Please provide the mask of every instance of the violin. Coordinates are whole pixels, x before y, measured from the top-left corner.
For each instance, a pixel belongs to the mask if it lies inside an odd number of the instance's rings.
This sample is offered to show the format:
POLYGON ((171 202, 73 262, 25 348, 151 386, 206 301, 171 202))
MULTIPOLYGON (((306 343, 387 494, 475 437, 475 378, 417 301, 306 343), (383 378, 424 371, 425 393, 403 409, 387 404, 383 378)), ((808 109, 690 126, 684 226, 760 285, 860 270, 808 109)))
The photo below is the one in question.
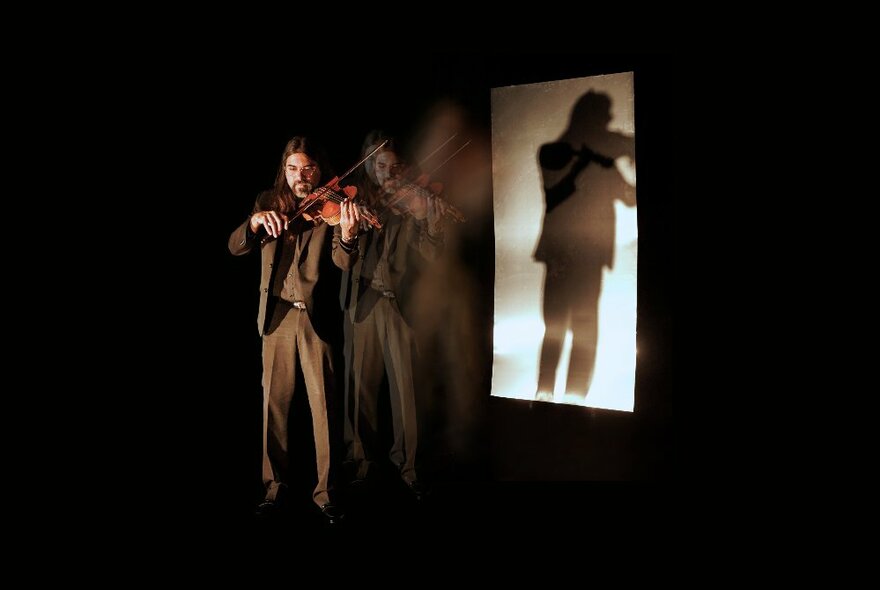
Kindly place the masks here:
MULTIPOLYGON (((312 221, 317 225, 324 222, 332 226, 338 225, 341 220, 341 203, 347 199, 354 199, 357 194, 357 188, 353 186, 339 187, 339 177, 336 177, 329 182, 304 198, 302 204, 293 216, 293 219, 301 215, 304 219, 312 221)), ((382 225, 374 214, 366 208, 358 206, 361 215, 369 224, 377 229, 381 229, 382 225)))
MULTIPOLYGON (((397 189, 387 206, 399 214, 411 214, 418 219, 423 219, 424 215, 416 215, 413 205, 417 198, 424 204, 419 209, 427 212, 426 202, 427 197, 438 197, 444 186, 440 183, 427 183, 427 176, 424 175, 414 182, 405 182, 397 189)), ((455 221, 460 223, 466 221, 466 216, 457 208, 444 199, 445 206, 444 213, 455 221)))
MULTIPOLYGON (((301 216, 307 220, 313 221, 317 225, 324 221, 330 225, 338 225, 341 220, 341 203, 347 199, 354 199, 357 194, 357 188, 353 186, 342 187, 339 183, 384 146, 387 140, 379 145, 342 175, 336 177, 304 198, 301 204, 291 218, 291 221, 301 216)), ((375 214, 364 207, 358 206, 359 211, 364 219, 372 226, 378 229, 383 228, 375 214)))
MULTIPOLYGON (((451 160, 472 141, 468 140, 446 158, 430 172, 419 176, 414 180, 409 180, 405 177, 388 205, 392 210, 402 214, 411 214, 418 219, 424 218, 417 216, 412 206, 414 199, 420 199, 423 205, 420 209, 427 212, 426 201, 427 197, 433 196, 438 198, 443 189, 443 185, 437 182, 429 183, 429 177, 451 160)), ((445 201, 444 216, 448 216, 458 223, 465 222, 466 218, 460 210, 446 200, 445 201)), ((459 134, 454 133, 418 163, 420 168, 459 134)))

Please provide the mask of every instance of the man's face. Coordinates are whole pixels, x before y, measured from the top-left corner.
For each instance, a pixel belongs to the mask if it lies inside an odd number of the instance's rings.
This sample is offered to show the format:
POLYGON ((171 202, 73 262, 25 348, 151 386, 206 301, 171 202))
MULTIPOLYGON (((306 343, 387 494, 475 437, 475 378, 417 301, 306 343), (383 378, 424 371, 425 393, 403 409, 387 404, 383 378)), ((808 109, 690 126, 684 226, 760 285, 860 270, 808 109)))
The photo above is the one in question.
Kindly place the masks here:
POLYGON ((385 193, 394 193, 397 189, 399 185, 399 177, 403 170, 403 164, 399 161, 398 157, 394 152, 388 151, 384 151, 377 154, 375 164, 375 172, 377 184, 382 188, 385 193))
POLYGON ((285 171, 286 181, 296 197, 301 199, 312 193, 320 181, 321 173, 316 162, 303 153, 294 153, 289 156, 285 163, 285 171))

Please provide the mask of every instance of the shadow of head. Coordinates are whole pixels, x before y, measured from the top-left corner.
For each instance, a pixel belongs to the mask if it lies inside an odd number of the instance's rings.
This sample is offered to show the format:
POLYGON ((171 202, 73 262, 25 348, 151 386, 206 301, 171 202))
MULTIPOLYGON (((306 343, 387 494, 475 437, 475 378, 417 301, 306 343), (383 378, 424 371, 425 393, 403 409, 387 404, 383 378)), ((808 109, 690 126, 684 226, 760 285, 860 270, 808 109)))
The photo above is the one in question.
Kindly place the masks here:
POLYGON ((594 92, 590 90, 577 101, 572 111, 569 127, 570 132, 575 135, 587 135, 591 133, 605 130, 612 119, 611 108, 611 99, 607 94, 594 92))

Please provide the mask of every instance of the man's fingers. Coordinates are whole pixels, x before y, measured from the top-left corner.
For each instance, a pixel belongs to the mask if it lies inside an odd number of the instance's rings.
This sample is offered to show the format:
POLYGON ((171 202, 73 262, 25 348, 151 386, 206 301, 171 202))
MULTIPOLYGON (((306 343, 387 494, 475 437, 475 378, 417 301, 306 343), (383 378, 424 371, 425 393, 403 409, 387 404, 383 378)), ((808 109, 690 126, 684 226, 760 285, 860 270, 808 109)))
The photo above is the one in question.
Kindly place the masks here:
POLYGON ((282 217, 279 213, 275 211, 270 211, 274 233, 274 237, 278 237, 282 230, 282 228, 285 224, 282 217))

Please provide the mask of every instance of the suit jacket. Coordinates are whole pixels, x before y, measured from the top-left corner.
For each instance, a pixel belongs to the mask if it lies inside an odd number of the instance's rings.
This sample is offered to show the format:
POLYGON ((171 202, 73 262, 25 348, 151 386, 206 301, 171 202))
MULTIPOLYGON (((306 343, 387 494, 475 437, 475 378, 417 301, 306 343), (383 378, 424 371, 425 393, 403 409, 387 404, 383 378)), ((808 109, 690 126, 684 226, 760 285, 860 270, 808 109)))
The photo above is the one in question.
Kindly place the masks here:
MULTIPOLYGON (((291 263, 298 295, 305 304, 312 323, 319 336, 326 341, 333 341, 341 325, 336 299, 340 282, 340 269, 350 269, 357 256, 357 252, 348 253, 340 245, 341 233, 338 226, 332 229, 325 223, 315 227, 307 227, 302 233, 300 253, 291 263)), ((230 235, 228 246, 232 255, 245 255, 259 245, 261 250, 260 300, 257 323, 260 335, 271 334, 282 318, 275 317, 274 308, 278 298, 272 296, 275 281, 284 279, 278 275, 288 270, 278 268, 281 252, 279 242, 285 238, 284 232, 279 239, 261 239, 267 236, 262 229, 255 235, 249 232, 250 217, 230 235)), ((253 212, 260 211, 258 204, 253 212)))
POLYGON ((417 221, 411 216, 387 214, 381 217, 383 228, 380 233, 373 229, 360 236, 357 250, 358 256, 354 258, 351 267, 343 273, 340 301, 343 309, 347 309, 350 321, 359 322, 365 319, 382 294, 370 287, 370 280, 363 277, 372 277, 375 269, 375 260, 367 257, 368 248, 377 248, 377 240, 384 240, 384 254, 390 283, 385 288, 394 291, 400 311, 407 323, 412 324, 413 306, 413 292, 426 261, 435 260, 441 252, 443 245, 442 238, 432 238, 428 235, 426 221, 417 221))

